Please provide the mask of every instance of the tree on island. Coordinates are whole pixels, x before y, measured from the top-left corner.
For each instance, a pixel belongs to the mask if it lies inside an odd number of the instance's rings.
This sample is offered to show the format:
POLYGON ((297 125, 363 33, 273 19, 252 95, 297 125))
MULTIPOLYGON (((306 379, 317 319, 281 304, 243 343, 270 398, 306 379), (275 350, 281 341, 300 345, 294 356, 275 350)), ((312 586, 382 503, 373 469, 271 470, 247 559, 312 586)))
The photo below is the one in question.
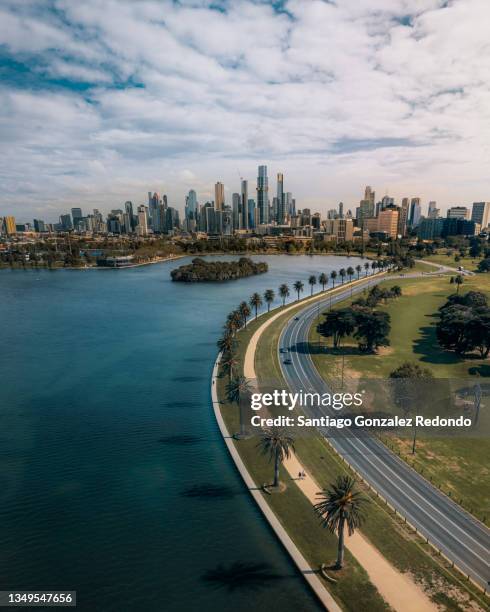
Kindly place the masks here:
POLYGON ((251 311, 249 305, 244 301, 243 300, 240 304, 238 309, 241 315, 244 322, 244 326, 246 329, 247 324, 247 320, 251 313, 251 311))
POLYGON ((318 280, 319 282, 322 286, 322 291, 325 291, 325 287, 328 283, 328 277, 325 273, 321 273, 319 276, 318 280))
POLYGON ((279 294, 283 301, 283 307, 285 304, 286 298, 290 296, 290 292, 289 288, 287 284, 281 284, 279 288, 279 294))
POLYGON ((321 323, 317 327, 317 332, 324 337, 333 337, 333 347, 337 349, 340 345, 340 341, 346 336, 350 335, 354 331, 356 323, 354 312, 351 308, 345 308, 341 309, 333 310, 326 313, 326 320, 321 323))
POLYGON ((310 275, 308 281, 309 284, 311 288, 311 295, 313 295, 313 289, 314 287, 317 283, 317 279, 315 275, 310 275))
POLYGON ((293 286, 295 290, 297 293, 297 299, 299 302, 300 297, 300 293, 304 290, 304 284, 303 282, 298 280, 298 281, 295 282, 293 286))
POLYGON ((247 433, 245 426, 245 420, 243 412, 243 408, 244 398, 251 393, 252 389, 250 381, 245 376, 237 376, 228 383, 226 389, 226 396, 229 402, 236 403, 239 408, 240 416, 240 428, 239 437, 245 437, 247 433))
POLYGON ((334 269, 330 274, 330 276, 332 280, 333 288, 335 288, 335 281, 337 277, 337 273, 334 269))
POLYGON ((321 523, 324 527, 328 528, 331 533, 337 533, 338 537, 338 549, 336 565, 336 569, 342 569, 344 561, 344 539, 345 525, 347 527, 350 537, 362 523, 364 519, 362 513, 364 504, 369 503, 368 499, 363 495, 360 491, 356 490, 356 481, 349 476, 339 476, 333 485, 317 494, 320 500, 314 507, 315 511, 320 517, 321 523))
POLYGON ((257 319, 258 315, 258 310, 262 305, 262 299, 259 293, 255 292, 251 297, 250 300, 250 304, 255 310, 255 319, 257 319))
POLYGON ((269 461, 274 461, 274 474, 273 487, 279 487, 279 469, 284 460, 290 458, 292 450, 294 453, 294 438, 285 428, 265 428, 257 445, 261 450, 262 454, 269 455, 269 461))
POLYGON ((264 293, 264 299, 267 305, 268 312, 270 312, 270 308, 272 303, 273 303, 275 298, 275 294, 273 290, 271 289, 267 289, 264 293))

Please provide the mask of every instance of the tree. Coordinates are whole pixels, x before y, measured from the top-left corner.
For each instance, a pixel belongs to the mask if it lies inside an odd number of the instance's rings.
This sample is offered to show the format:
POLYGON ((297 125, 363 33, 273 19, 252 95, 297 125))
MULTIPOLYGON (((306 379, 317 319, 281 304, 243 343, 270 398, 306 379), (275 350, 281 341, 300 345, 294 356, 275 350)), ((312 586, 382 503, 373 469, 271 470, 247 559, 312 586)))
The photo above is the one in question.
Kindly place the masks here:
POLYGON ((376 269, 378 265, 376 261, 374 261, 371 263, 371 267, 373 271, 373 274, 376 269))
POLYGON ((237 345, 237 342, 233 335, 228 333, 226 333, 218 340, 217 345, 220 351, 224 353, 229 353, 234 351, 237 345))
POLYGON ((337 277, 337 273, 334 269, 330 274, 331 280, 332 278, 333 288, 335 288, 335 280, 337 277))
POLYGON ((270 307, 273 302, 275 298, 275 295, 273 290, 271 289, 267 289, 264 293, 264 299, 267 304, 268 312, 270 311, 270 307))
POLYGON ((290 292, 289 288, 287 284, 281 284, 279 288, 279 294, 283 301, 283 306, 285 305, 285 301, 288 296, 289 298, 290 292))
POLYGON ((485 259, 482 259, 478 264, 478 272, 486 272, 490 271, 490 257, 485 257, 485 259))
POLYGON ((245 328, 246 328, 247 322, 247 318, 251 315, 251 311, 248 305, 244 300, 243 302, 241 302, 238 309, 243 319, 245 328))
POLYGON ((282 428, 265 428, 257 445, 261 450, 263 455, 269 455, 269 461, 274 460, 274 477, 273 486, 278 488, 279 482, 279 471, 280 465, 285 459, 289 459, 293 450, 294 453, 294 437, 288 433, 286 429, 282 428))
POLYGON ((311 291, 311 295, 313 295, 313 291, 314 285, 318 284, 317 283, 317 279, 315 275, 311 275, 308 280, 309 285, 310 283, 311 291))
POLYGON ((390 288, 392 289, 390 290, 394 298, 395 297, 399 298, 402 294, 402 290, 400 286, 398 285, 396 285, 390 288))
POLYGON ((346 271, 347 275, 349 278, 349 282, 351 282, 355 272, 353 268, 350 266, 349 266, 346 271))
POLYGON ((370 266, 369 262, 365 262, 364 265, 365 273, 365 275, 366 277, 370 268, 370 266))
POLYGON ((229 352, 224 354, 221 360, 221 364, 225 373, 228 374, 229 382, 231 382, 231 380, 234 376, 234 372, 238 365, 238 360, 233 352, 229 352))
POLYGON ((250 381, 243 376, 238 376, 229 381, 226 387, 226 395, 229 402, 236 403, 240 411, 240 436, 243 437, 246 435, 245 421, 243 411, 243 401, 241 401, 245 395, 249 394, 252 390, 250 381))
POLYGON ((356 269, 357 274, 357 278, 359 281, 361 270, 362 272, 362 266, 359 264, 358 264, 355 269, 356 269))
POLYGON ((340 570, 343 566, 344 554, 344 532, 346 524, 349 535, 353 535, 356 529, 362 524, 363 520, 362 510, 364 505, 369 502, 360 491, 356 490, 356 482, 351 476, 339 476, 334 484, 330 485, 330 488, 322 490, 318 495, 320 500, 314 507, 315 511, 320 517, 322 525, 328 528, 330 532, 338 534, 338 551, 336 564, 336 568, 340 570))
POLYGON ((359 341, 359 347, 362 352, 375 352, 381 346, 389 346, 390 342, 388 337, 391 329, 390 322, 390 316, 387 312, 372 311, 367 308, 359 308, 356 312, 356 330, 354 335, 359 341))
POLYGON ((346 275, 346 270, 343 268, 342 267, 339 271, 339 274, 341 278, 341 283, 344 284, 344 280, 346 275))
MULTIPOLYGON (((393 382, 392 391, 394 398, 396 404, 401 407, 405 416, 419 412, 417 407, 425 405, 428 389, 428 384, 433 378, 432 372, 427 368, 422 367, 418 363, 407 361, 392 371, 389 375, 393 382)), ((412 454, 415 454, 417 429, 415 424, 413 430, 412 454)))
POLYGON ((464 281, 463 280, 463 276, 459 274, 455 278, 455 282, 457 286, 457 292, 459 295, 459 290, 464 281))
POLYGON ((325 291, 325 287, 328 283, 328 277, 325 273, 321 273, 319 276, 318 280, 319 282, 322 286, 322 291, 325 291))
POLYGON ((258 314, 258 308, 259 308, 263 305, 262 299, 259 293, 255 292, 251 297, 250 300, 250 304, 255 310, 255 317, 257 320, 258 314))
POLYGON ((326 319, 317 326, 317 332, 326 338, 331 337, 333 338, 333 347, 338 348, 342 339, 346 336, 352 334, 355 328, 356 322, 354 312, 351 308, 344 308, 330 311, 326 313, 326 319))
POLYGON ((297 293, 297 300, 301 299, 300 298, 300 293, 303 291, 304 287, 304 283, 301 281, 296 281, 293 286, 295 290, 297 293))

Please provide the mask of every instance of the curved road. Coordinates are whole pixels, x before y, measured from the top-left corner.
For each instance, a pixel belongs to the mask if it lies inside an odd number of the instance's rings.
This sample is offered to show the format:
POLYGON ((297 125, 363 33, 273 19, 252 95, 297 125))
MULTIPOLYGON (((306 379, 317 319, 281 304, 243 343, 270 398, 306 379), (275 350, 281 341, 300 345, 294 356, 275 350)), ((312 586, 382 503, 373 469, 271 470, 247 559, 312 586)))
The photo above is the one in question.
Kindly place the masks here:
MULTIPOLYGON (((339 435, 340 430, 334 430, 335 435, 331 436, 328 428, 323 428, 321 432, 335 448, 362 476, 376 490, 389 501, 392 506, 461 569, 482 587, 488 589, 490 577, 490 531, 422 477, 374 437, 367 435, 339 435)), ((283 330, 278 347, 290 347, 289 357, 292 363, 285 366, 280 353, 279 358, 284 378, 292 391, 312 391, 320 393, 329 393, 329 387, 318 372, 307 349, 309 329, 320 309, 349 297, 351 288, 306 307, 297 315, 298 320, 292 318, 283 330)), ((365 282, 352 287, 352 294, 364 289, 368 283, 372 285, 381 281, 383 277, 369 279, 365 282)), ((319 416, 317 407, 309 416, 319 416)), ((323 415, 334 414, 325 407, 323 415)), ((405 276, 419 276, 419 274, 406 274, 405 276)))

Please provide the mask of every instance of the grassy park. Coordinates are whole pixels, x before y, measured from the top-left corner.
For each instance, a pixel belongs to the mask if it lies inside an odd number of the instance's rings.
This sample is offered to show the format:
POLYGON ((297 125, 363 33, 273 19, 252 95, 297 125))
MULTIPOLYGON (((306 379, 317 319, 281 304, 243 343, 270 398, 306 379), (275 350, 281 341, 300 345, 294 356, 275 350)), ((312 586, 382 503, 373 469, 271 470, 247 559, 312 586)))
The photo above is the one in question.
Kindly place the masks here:
MULTIPOLYGON (((389 312, 391 319, 390 346, 380 348, 377 354, 363 354, 358 350, 356 339, 349 337, 345 338, 341 349, 335 350, 329 348, 331 343, 319 336, 314 325, 310 331, 311 346, 322 347, 321 351, 312 351, 315 364, 324 377, 339 387, 343 371, 346 382, 372 378, 387 378, 394 369, 406 361, 417 362, 430 370, 436 378, 472 380, 490 375, 490 361, 480 359, 475 356, 462 357, 442 349, 437 342, 434 315, 450 293, 454 293, 454 285, 449 285, 447 275, 414 279, 401 279, 396 281, 402 289, 402 297, 385 304, 380 304, 377 309, 389 312)), ((477 439, 457 437, 418 439, 416 455, 411 454, 411 440, 384 435, 383 440, 422 473, 482 521, 490 519, 487 515, 490 507, 490 471, 487 466, 490 453, 490 439, 482 437, 477 439)), ((483 291, 490 299, 490 280, 487 275, 479 274, 465 278, 460 292, 472 290, 483 291)), ((490 430, 490 418, 483 407, 481 414, 487 426, 485 430, 490 430)))

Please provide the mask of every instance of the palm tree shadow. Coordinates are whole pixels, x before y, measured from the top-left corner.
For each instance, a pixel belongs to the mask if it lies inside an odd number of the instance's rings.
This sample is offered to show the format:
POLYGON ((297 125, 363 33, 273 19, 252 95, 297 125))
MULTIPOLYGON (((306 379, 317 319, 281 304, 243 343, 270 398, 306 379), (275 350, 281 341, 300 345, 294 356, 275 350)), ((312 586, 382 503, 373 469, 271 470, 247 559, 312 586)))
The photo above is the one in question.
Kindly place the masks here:
POLYGON ((206 571, 200 578, 210 586, 216 589, 225 589, 229 592, 233 592, 239 590, 257 590, 269 588, 279 581, 287 577, 274 572, 269 564, 237 561, 227 566, 220 564, 214 568, 206 571))

